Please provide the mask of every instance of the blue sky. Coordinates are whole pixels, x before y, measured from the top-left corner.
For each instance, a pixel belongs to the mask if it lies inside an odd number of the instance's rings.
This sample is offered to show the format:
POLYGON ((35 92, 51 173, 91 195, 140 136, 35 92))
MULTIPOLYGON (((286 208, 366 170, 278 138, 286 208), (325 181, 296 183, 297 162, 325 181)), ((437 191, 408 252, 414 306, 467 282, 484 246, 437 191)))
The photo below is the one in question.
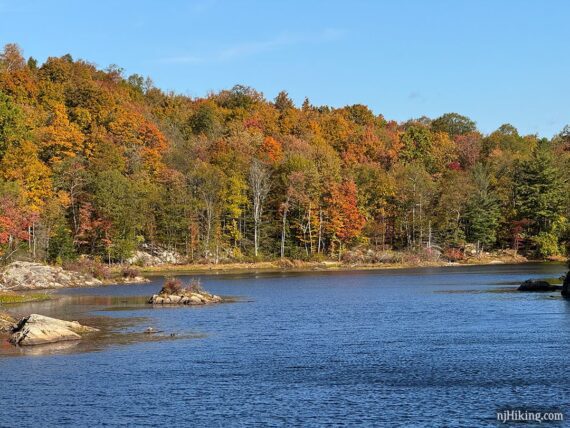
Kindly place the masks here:
POLYGON ((160 1, 140 0, 52 1, 0 0, 0 43, 17 42, 26 54, 40 60, 69 53, 104 67, 114 63, 124 68, 126 74, 137 73, 151 77, 158 87, 198 97, 240 83, 252 86, 271 99, 284 88, 298 104, 307 96, 313 104, 339 106, 361 102, 387 118, 401 121, 424 115, 435 117, 451 110, 470 116, 484 133, 491 132, 503 123, 511 123, 523 133, 536 133, 549 138, 570 121, 570 24, 570 2, 551 0, 435 0, 351 1, 317 0, 250 1, 228 0, 160 1))

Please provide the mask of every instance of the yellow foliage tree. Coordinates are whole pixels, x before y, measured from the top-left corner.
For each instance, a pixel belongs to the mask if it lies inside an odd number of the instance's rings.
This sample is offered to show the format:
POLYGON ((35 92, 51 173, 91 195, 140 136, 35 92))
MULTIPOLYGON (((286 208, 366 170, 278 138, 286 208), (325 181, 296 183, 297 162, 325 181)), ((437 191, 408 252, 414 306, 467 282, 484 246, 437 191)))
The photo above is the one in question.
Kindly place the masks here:
POLYGON ((17 183, 22 191, 24 200, 29 209, 34 212, 40 212, 46 201, 52 194, 52 188, 51 171, 38 157, 38 152, 36 147, 32 142, 25 140, 19 146, 10 146, 0 164, 0 173, 3 179, 17 183))
POLYGON ((42 158, 49 162, 56 162, 68 157, 72 157, 83 152, 85 138, 78 126, 70 122, 64 104, 57 103, 53 105, 50 117, 47 126, 39 129, 39 138, 42 158))

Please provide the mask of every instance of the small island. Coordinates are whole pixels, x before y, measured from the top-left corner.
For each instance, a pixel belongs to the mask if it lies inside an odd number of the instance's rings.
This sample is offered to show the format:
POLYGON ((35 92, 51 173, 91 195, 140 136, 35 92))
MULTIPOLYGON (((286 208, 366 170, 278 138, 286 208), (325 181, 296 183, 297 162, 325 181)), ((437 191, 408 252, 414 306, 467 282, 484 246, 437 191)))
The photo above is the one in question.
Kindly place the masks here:
POLYGON ((174 278, 168 278, 165 282, 159 293, 154 295, 149 299, 148 303, 155 305, 203 305, 224 302, 224 299, 217 295, 211 294, 204 290, 199 281, 194 279, 185 285, 178 279, 174 278))

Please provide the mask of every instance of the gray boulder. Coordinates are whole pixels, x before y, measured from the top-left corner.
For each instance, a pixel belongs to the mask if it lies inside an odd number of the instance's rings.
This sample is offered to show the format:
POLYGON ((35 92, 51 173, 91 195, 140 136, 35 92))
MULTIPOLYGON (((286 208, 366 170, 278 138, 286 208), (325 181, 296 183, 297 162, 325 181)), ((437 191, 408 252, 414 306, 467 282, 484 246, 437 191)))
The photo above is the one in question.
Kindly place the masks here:
POLYGON ((22 346, 38 345, 63 341, 79 340, 83 337, 79 334, 98 332, 95 328, 84 326, 75 321, 65 321, 36 314, 32 314, 20 320, 14 330, 10 340, 11 344, 22 346))
POLYGON ((187 259, 175 251, 168 250, 157 246, 146 245, 140 250, 135 251, 131 257, 125 261, 130 265, 150 266, 154 266, 168 264, 183 264, 187 259))
POLYGON ((18 261, 10 264, 4 268, 0 274, 0 289, 13 290, 29 290, 38 289, 59 288, 88 286, 98 286, 103 285, 101 281, 89 275, 71 271, 64 270, 64 268, 29 262, 18 261))

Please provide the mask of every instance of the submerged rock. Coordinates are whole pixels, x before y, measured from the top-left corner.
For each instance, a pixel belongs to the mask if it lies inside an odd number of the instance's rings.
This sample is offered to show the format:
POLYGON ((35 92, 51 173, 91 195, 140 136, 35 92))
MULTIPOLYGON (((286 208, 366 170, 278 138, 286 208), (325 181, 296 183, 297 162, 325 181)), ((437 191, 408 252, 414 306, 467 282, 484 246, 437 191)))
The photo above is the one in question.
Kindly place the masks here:
POLYGON ((65 321, 36 314, 32 314, 20 320, 15 328, 9 342, 15 345, 25 346, 36 345, 73 340, 79 340, 83 337, 79 334, 89 333, 98 331, 98 329, 82 325, 76 321, 65 321))
POLYGON ((542 280, 532 280, 530 279, 525 281, 518 287, 518 291, 533 292, 544 292, 555 291, 559 289, 559 286, 553 285, 546 281, 542 280))
POLYGON ((55 288, 90 286, 97 286, 102 285, 101 281, 89 275, 65 270, 60 267, 56 267, 37 263, 18 261, 10 264, 4 268, 0 274, 0 289, 13 290, 25 290, 55 288))

